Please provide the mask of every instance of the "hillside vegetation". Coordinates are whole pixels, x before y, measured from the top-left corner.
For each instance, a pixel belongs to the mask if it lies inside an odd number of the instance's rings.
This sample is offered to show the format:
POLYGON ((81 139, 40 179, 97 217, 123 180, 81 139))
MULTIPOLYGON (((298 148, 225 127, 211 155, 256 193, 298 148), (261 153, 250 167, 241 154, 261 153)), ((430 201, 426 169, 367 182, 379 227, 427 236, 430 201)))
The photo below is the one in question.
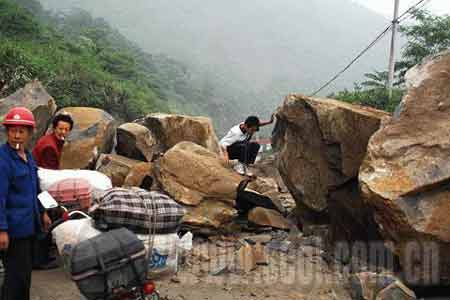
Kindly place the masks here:
POLYGON ((59 106, 90 106, 104 109, 122 120, 132 120, 150 111, 180 111, 201 113, 205 101, 199 90, 194 89, 185 66, 163 55, 153 56, 144 52, 108 24, 105 20, 93 17, 84 10, 71 10, 63 14, 52 15, 44 10, 38 1, 30 0, 15 1, 9 0, 0 0, 0 98, 7 96, 31 80, 39 79, 57 101, 59 106))

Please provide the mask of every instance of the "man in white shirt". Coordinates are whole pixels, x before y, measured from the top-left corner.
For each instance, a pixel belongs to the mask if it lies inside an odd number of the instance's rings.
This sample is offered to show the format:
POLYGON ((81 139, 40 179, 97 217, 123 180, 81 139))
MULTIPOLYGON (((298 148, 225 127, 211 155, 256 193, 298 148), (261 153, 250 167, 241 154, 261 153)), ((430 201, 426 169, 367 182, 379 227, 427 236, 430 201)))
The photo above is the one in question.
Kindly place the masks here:
POLYGON ((242 175, 246 175, 248 164, 252 164, 255 162, 260 146, 258 143, 250 141, 255 132, 259 131, 259 127, 268 125, 273 123, 274 119, 274 115, 272 115, 270 121, 264 122, 260 122, 259 118, 255 116, 250 116, 243 122, 231 128, 225 136, 221 139, 219 143, 223 151, 225 160, 237 159, 240 162, 234 166, 235 171, 242 175))

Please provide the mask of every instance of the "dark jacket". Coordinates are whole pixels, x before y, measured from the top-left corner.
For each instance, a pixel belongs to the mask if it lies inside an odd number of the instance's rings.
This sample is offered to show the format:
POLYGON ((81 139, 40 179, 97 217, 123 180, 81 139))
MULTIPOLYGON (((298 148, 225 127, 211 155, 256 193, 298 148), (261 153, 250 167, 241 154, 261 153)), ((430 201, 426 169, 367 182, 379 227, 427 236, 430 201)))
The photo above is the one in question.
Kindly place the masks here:
POLYGON ((60 159, 63 146, 64 142, 56 138, 55 134, 47 134, 39 139, 36 144, 32 152, 38 166, 43 168, 56 170, 60 169, 60 159))
POLYGON ((29 237, 39 232, 41 228, 41 214, 45 211, 37 198, 37 194, 40 192, 37 171, 37 167, 30 152, 26 151, 27 159, 26 163, 9 144, 3 144, 0 149, 0 231, 7 231, 10 237, 17 238, 29 237))

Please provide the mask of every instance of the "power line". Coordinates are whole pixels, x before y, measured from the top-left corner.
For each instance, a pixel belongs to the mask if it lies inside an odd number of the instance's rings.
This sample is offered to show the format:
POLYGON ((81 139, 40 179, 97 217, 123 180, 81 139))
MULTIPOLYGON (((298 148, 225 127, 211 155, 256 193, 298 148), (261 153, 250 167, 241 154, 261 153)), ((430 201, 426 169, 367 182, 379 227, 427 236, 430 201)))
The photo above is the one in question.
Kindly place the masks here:
POLYGON ((423 8, 430 0, 419 0, 416 4, 412 6, 403 13, 380 33, 370 44, 366 47, 345 67, 324 84, 321 87, 311 94, 311 96, 314 96, 320 92, 341 76, 345 72, 357 61, 368 51, 380 40, 384 37, 387 32, 392 28, 394 22, 402 23, 402 22, 412 15, 412 13, 419 5, 424 4, 420 7, 423 8))
POLYGON ((327 82, 314 92, 311 96, 314 96, 325 88, 327 87, 338 78, 346 71, 360 58, 369 50, 382 38, 383 38, 386 33, 391 29, 392 25, 393 24, 391 24, 382 31, 373 41, 356 56, 347 66, 340 71, 327 82))
POLYGON ((411 15, 416 9, 420 9, 422 8, 430 2, 432 0, 421 0, 416 3, 416 4, 412 6, 408 9, 402 14, 397 18, 398 23, 399 22, 402 22, 402 18, 406 16, 407 15, 411 15), (422 3, 422 5, 420 8, 417 6, 421 5, 422 3))
POLYGON ((398 22, 401 23, 412 16, 413 16, 413 12, 416 10, 419 10, 426 6, 431 0, 421 0, 411 7, 401 15, 397 18, 398 22), (420 8, 419 6, 420 4, 420 8))

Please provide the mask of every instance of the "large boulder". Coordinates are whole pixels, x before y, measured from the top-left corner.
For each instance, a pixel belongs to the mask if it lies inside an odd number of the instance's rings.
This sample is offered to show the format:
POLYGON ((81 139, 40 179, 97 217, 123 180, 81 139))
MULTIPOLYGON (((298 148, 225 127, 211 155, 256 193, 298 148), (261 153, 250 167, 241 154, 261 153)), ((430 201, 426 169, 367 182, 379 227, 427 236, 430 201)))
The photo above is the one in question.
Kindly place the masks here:
POLYGON ((136 160, 151 162, 154 156, 159 152, 157 148, 158 146, 155 139, 150 130, 146 127, 136 123, 127 123, 120 125, 117 129, 117 138, 116 153, 136 160))
POLYGON ((409 283, 415 284, 436 284, 436 279, 442 284, 450 284, 450 200, 450 75, 450 52, 446 52, 425 60, 422 64, 415 67, 406 74, 406 81, 408 92, 402 101, 396 116, 371 138, 368 146, 367 155, 361 167, 359 178, 362 191, 367 203, 375 210, 375 219, 379 224, 384 237, 393 242, 393 250, 399 257, 409 283))
POLYGON ((270 198, 275 205, 279 210, 285 212, 290 212, 295 206, 295 201, 289 193, 279 193, 278 186, 276 182, 273 178, 263 177, 258 177, 253 180, 248 184, 247 189, 249 191, 258 193, 262 195, 270 198), (285 201, 290 197, 291 203, 287 203, 290 201, 285 201))
POLYGON ((144 118, 134 121, 148 128, 156 139, 158 145, 158 149, 163 153, 180 142, 185 141, 189 141, 204 147, 213 152, 218 154, 221 152, 217 137, 212 124, 211 119, 204 117, 197 117, 181 115, 177 115, 158 113, 148 115, 144 118))
POLYGON ((368 141, 372 134, 378 129, 383 118, 390 118, 387 113, 374 109, 346 103, 331 99, 312 98, 301 95, 289 95, 277 111, 277 122, 274 129, 272 140, 278 159, 278 167, 280 174, 289 190, 296 200, 300 221, 305 225, 316 222, 323 223, 329 222, 330 216, 332 223, 339 227, 335 232, 345 234, 336 238, 354 240, 367 238, 366 228, 371 227, 370 212, 360 208, 364 206, 357 203, 362 201, 359 197, 349 197, 357 187, 358 183, 357 178, 360 166, 365 154, 368 141), (339 212, 328 208, 331 205, 340 207, 339 212))
POLYGON ((275 156, 271 155, 257 162, 251 166, 251 171, 258 177, 271 178, 276 181, 277 189, 282 193, 288 193, 289 191, 283 181, 279 173, 277 166, 277 162, 275 156))
MULTIPOLYGON (((228 226, 237 213, 235 207, 238 185, 244 178, 227 166, 220 156, 197 144, 190 142, 181 142, 169 150, 154 164, 153 171, 160 188, 178 202, 189 207, 188 212, 183 219, 183 223, 194 230, 200 230, 204 234, 208 234, 220 232, 228 232, 233 229, 228 226)), ((253 223, 260 225, 286 229, 289 225, 281 215, 275 211, 263 211, 256 209, 253 213, 249 214, 252 218, 253 223)), ((259 178, 250 184, 256 191, 267 195, 272 192, 278 192, 276 182, 269 178, 259 178)))
POLYGON ((121 187, 124 185, 125 181, 133 168, 140 164, 142 162, 135 160, 129 158, 114 154, 101 154, 97 162, 96 166, 96 170, 108 176, 111 180, 114 187, 121 187))
MULTIPOLYGON (((45 132, 57 108, 55 101, 47 92, 39 81, 33 81, 25 86, 24 88, 20 89, 13 94, 4 99, 0 99, 0 115, 2 119, 11 108, 19 106, 23 106, 31 110, 35 118, 37 127, 35 133, 29 146, 33 147, 36 142, 45 132)), ((0 143, 4 143, 7 139, 5 130, 3 126, 0 126, 0 143)))
POLYGON ((266 226, 274 228, 288 230, 291 226, 287 220, 278 212, 274 210, 262 208, 263 207, 255 207, 249 212, 248 216, 248 220, 253 223, 260 226, 266 226))
POLYGON ((210 200, 212 201, 205 201, 196 207, 192 208, 188 208, 188 211, 182 219, 182 223, 195 228, 210 228, 212 232, 220 231, 223 226, 231 222, 233 218, 237 216, 237 210, 228 204, 220 201, 210 200))
POLYGON ((153 169, 153 164, 148 162, 141 162, 132 166, 131 166, 130 170, 123 183, 123 187, 139 187, 144 189, 151 190, 153 186, 154 182, 153 169))
POLYGON ((278 191, 278 185, 274 179, 269 177, 256 177, 256 179, 251 181, 248 186, 251 189, 257 191, 262 194, 268 193, 274 191, 278 191))
POLYGON ((252 181, 248 186, 248 188, 256 191, 272 199, 275 204, 281 206, 288 213, 292 212, 296 206, 295 200, 290 193, 282 179, 277 168, 275 156, 273 155, 259 161, 250 168, 256 177, 256 180, 252 181))
POLYGON ((238 184, 243 178, 232 170, 224 165, 224 163, 218 155, 199 145, 189 142, 181 142, 169 150, 164 155, 157 163, 156 173, 158 181, 162 188, 174 199, 182 204, 195 206, 199 204, 203 201, 218 200, 229 204, 233 206, 235 202, 238 184))
POLYGON ((110 153, 113 147, 116 126, 114 118, 103 110, 94 108, 84 107, 72 107, 68 108, 64 108, 64 111, 71 114, 74 120, 74 127, 67 140, 64 146, 61 159, 61 168, 66 169, 81 169, 89 167, 100 154, 105 153, 110 153))

